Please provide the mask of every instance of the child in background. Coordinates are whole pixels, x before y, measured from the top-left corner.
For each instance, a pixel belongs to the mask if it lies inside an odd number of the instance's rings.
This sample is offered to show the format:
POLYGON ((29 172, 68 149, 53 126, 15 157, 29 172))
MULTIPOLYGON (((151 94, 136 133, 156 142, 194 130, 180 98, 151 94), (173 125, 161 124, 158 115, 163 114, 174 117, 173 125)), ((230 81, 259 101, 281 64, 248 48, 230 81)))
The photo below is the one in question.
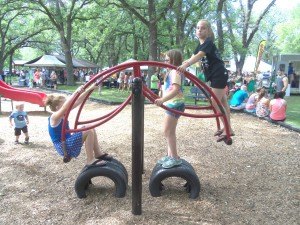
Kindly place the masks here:
POLYGON ((24 104, 22 103, 17 103, 15 107, 16 109, 17 110, 13 111, 9 117, 10 126, 13 127, 14 125, 15 135, 15 144, 18 144, 19 142, 19 138, 21 134, 21 130, 24 133, 25 137, 25 144, 29 144, 29 140, 28 129, 27 124, 29 124, 29 121, 27 113, 24 110, 24 104))
POLYGON ((256 111, 256 106, 260 91, 261 91, 261 88, 257 88, 255 93, 251 94, 246 104, 245 109, 247 112, 251 113, 255 113, 256 111))
MULTIPOLYGON (((95 90, 97 87, 95 83, 88 88, 85 92, 81 86, 73 93, 71 97, 67 99, 63 96, 59 96, 49 95, 45 101, 45 105, 49 105, 51 110, 53 113, 48 120, 48 126, 49 134, 53 143, 55 148, 59 155, 64 156, 62 145, 61 138, 63 119, 64 115, 71 104, 72 98, 77 92, 81 94, 77 100, 74 104, 72 108, 73 109, 81 104, 90 91, 95 90)), ((66 149, 68 153, 69 158, 76 158, 80 154, 83 143, 85 143, 85 147, 87 158, 86 164, 86 168, 97 165, 98 166, 102 166, 107 163, 101 160, 111 160, 112 157, 102 153, 99 146, 98 142, 97 135, 94 129, 84 131, 76 132, 72 134, 68 133, 66 135, 66 149)), ((67 124, 67 130, 69 127, 67 122, 67 124)))
POLYGON ((283 99, 285 94, 284 92, 276 92, 274 95, 274 99, 271 100, 269 105, 270 115, 269 115, 271 120, 274 121, 285 121, 286 118, 287 102, 283 99))
MULTIPOLYGON (((183 88, 184 77, 179 71, 173 70, 168 69, 167 73, 164 80, 163 93, 163 97, 156 99, 154 103, 158 106, 160 106, 163 104, 168 107, 183 112, 185 109, 184 99, 183 92, 183 88)), ((177 151, 176 140, 176 128, 180 115, 169 111, 166 111, 164 122, 164 134, 167 141, 167 155, 157 161, 161 164, 163 168, 171 168, 179 165, 183 162, 178 155, 177 151)), ((171 50, 166 53, 165 61, 171 64, 177 66, 181 66, 183 57, 179 50, 171 50)))
POLYGON ((258 96, 256 107, 256 115, 261 118, 262 117, 267 117, 269 114, 269 104, 270 100, 267 97, 267 91, 263 88, 261 88, 261 89, 258 96))
POLYGON ((53 89, 56 90, 57 88, 57 75, 55 71, 52 71, 51 76, 50 74, 50 78, 52 83, 51 87, 53 84, 53 89))

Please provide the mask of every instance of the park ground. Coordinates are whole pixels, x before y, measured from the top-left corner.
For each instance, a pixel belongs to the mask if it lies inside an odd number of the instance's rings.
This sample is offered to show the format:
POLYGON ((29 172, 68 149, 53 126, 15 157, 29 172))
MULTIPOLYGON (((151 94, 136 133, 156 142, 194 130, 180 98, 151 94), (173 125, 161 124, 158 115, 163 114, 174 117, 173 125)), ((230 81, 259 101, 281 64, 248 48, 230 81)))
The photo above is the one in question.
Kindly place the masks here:
MULTIPOLYGON (((127 106, 122 112, 108 122, 96 128, 102 150, 109 153, 124 164, 129 174, 128 189, 124 198, 114 198, 114 183, 107 178, 95 178, 86 199, 78 199, 74 190, 74 183, 85 162, 85 152, 65 165, 54 150, 47 133, 47 119, 50 113, 35 105, 26 103, 25 108, 29 115, 30 122, 29 127, 30 141, 29 145, 14 145, 13 129, 9 127, 8 116, 11 109, 11 103, 2 99, 2 114, 0 118, 1 133, 0 138, 0 224, 7 225, 20 224, 24 225, 47 224, 82 224, 86 225, 99 224, 151 224, 200 224, 204 225, 247 224, 293 225, 299 224, 299 156, 300 134, 258 118, 241 113, 232 113, 232 123, 236 134, 233 138, 233 144, 217 143, 213 134, 216 130, 215 119, 193 119, 185 117, 180 118, 177 132, 179 155, 192 164, 200 180, 201 186, 200 197, 194 201, 190 199, 182 186, 185 182, 179 178, 169 178, 164 183, 166 188, 161 197, 152 198, 148 186, 151 173, 156 161, 166 153, 166 144, 162 134, 164 110, 150 104, 145 106, 145 145, 144 149, 145 171, 143 175, 142 215, 132 215, 131 200, 132 195, 131 172, 131 107, 127 106)), ((112 111, 116 107, 88 101, 84 109, 84 117, 95 118, 112 111)), ((76 116, 72 113, 71 118, 76 116)))

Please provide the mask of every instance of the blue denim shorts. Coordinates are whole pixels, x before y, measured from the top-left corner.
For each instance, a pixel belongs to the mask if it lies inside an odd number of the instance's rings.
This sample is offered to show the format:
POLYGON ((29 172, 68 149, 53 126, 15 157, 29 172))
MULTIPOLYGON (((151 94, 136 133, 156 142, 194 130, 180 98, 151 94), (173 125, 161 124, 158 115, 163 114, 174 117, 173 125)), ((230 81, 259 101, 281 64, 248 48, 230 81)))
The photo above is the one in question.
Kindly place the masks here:
MULTIPOLYGON (((172 109, 177 110, 183 112, 185 111, 185 104, 183 103, 181 104, 179 104, 175 106, 165 105, 168 107, 172 109)), ((166 114, 172 116, 176 118, 178 118, 182 115, 166 110, 166 112, 165 110, 166 114)))

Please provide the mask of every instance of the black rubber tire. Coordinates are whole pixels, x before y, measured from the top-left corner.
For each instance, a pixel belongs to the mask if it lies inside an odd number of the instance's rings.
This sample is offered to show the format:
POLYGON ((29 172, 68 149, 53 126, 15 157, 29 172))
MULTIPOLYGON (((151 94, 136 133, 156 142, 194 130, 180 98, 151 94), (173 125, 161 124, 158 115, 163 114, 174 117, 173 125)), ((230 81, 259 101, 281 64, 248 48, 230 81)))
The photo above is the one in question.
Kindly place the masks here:
POLYGON ((184 179, 187 183, 187 190, 189 193, 189 198, 194 199, 195 199, 199 196, 200 188, 200 181, 193 168, 186 160, 183 160, 183 163, 179 166, 168 169, 165 169, 159 164, 156 165, 153 170, 150 178, 149 187, 150 192, 153 197, 157 197, 161 196, 162 186, 162 181, 167 178, 172 177, 179 177, 184 179))
POLYGON ((126 183, 128 183, 128 173, 125 167, 121 162, 114 158, 112 160, 108 161, 107 162, 111 163, 120 168, 121 171, 123 171, 126 179, 126 183))
MULTIPOLYGON (((108 163, 114 164, 116 167, 121 168, 119 169, 123 172, 126 179, 126 184, 128 184, 128 173, 124 165, 118 160, 114 158, 110 159, 112 160, 104 160, 108 163)), ((91 182, 86 185, 86 188, 87 190, 90 184, 91 186, 92 182, 90 181, 91 182)), ((83 169, 81 172, 82 172, 85 170, 83 169)))
POLYGON ((127 186, 127 180, 124 171, 120 169, 120 167, 115 165, 115 164, 108 161, 106 165, 104 166, 94 166, 85 170, 81 171, 81 172, 77 178, 75 184, 75 191, 77 195, 78 198, 84 198, 87 196, 86 193, 87 188, 88 188, 92 178, 102 176, 106 177, 110 179, 114 182, 115 186, 115 197, 120 198, 125 197, 127 186))

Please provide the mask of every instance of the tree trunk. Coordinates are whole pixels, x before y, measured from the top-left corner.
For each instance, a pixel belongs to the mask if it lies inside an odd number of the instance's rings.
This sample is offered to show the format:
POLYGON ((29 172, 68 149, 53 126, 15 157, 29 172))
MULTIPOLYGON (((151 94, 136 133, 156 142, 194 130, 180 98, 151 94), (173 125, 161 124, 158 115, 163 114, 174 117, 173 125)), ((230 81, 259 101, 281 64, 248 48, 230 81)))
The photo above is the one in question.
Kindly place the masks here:
POLYGON ((222 19, 223 5, 225 0, 219 0, 217 6, 217 26, 218 42, 218 48, 220 52, 221 55, 223 55, 224 51, 224 41, 223 28, 222 19))
POLYGON ((61 34, 61 43, 63 51, 65 55, 65 59, 67 75, 67 85, 71 86, 75 85, 74 77, 73 73, 73 69, 72 56, 69 43, 71 42, 70 40, 68 41, 64 36, 64 32, 62 31, 58 32, 61 34))
MULTIPOLYGON (((150 17, 149 26, 149 60, 152 61, 156 61, 158 60, 157 55, 158 44, 157 43, 157 29, 156 12, 155 3, 153 0, 149 0, 148 3, 149 3, 148 7, 149 11, 149 19, 150 17)), ((155 72, 155 68, 153 67, 149 67, 148 72, 148 78, 155 72)), ((148 79, 146 81, 147 86, 150 87, 150 83, 151 81, 152 80, 148 79)))

